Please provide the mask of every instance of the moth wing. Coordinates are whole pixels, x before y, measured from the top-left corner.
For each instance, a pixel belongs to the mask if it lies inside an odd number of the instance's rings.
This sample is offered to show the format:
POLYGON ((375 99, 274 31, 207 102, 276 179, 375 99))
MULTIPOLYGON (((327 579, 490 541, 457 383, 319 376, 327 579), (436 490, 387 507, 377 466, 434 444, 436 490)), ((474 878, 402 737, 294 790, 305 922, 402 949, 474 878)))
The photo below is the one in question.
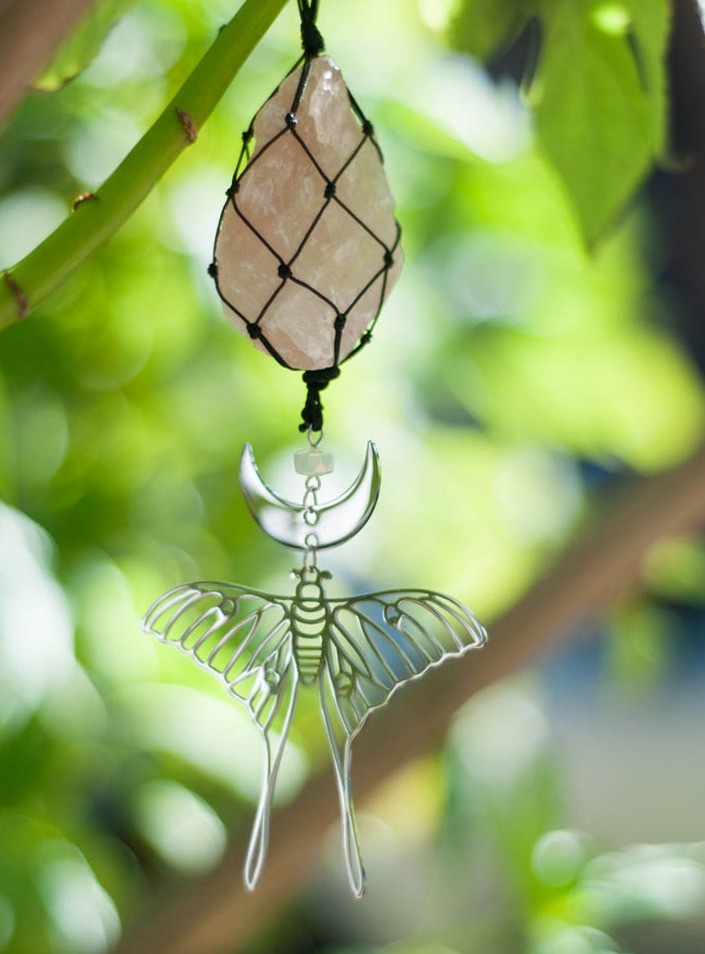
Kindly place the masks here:
POLYGON ((330 637, 327 648, 326 666, 340 711, 339 720, 345 734, 354 737, 361 729, 370 713, 385 704, 396 690, 410 680, 420 677, 430 668, 440 665, 444 660, 483 646, 486 641, 486 632, 470 610, 458 600, 429 590, 386 591, 342 600, 331 600, 330 637))
POLYGON ((254 707, 251 714, 256 718, 257 702, 252 696, 253 687, 278 664, 277 650, 285 644, 290 630, 289 599, 253 591, 235 584, 215 582, 198 582, 179 586, 159 598, 148 611, 143 621, 143 629, 165 643, 173 645, 203 668, 216 675, 228 691, 246 705, 254 707))
POLYGON ((344 864, 352 891, 358 898, 364 893, 365 875, 355 817, 351 784, 352 743, 372 711, 384 705, 399 687, 449 658, 485 644, 487 634, 468 608, 452 598, 426 590, 384 591, 350 599, 330 600, 331 612, 324 661, 318 680, 319 698, 334 765, 341 810, 344 864))
POLYGON ((245 884, 251 891, 260 879, 268 846, 270 813, 276 780, 298 699, 299 676, 293 649, 289 599, 265 594, 228 583, 197 582, 176 587, 154 603, 143 620, 143 629, 165 643, 173 645, 203 668, 215 674, 227 690, 245 706, 263 738, 265 755, 262 788, 248 849, 245 867, 245 884))

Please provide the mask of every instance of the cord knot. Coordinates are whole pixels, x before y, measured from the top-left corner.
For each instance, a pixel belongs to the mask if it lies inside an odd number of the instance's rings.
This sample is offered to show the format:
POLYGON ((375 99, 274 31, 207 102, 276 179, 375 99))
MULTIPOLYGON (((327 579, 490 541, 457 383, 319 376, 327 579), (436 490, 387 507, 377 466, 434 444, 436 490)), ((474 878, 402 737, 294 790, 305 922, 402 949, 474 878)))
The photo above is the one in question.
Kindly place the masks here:
POLYGON ((314 58, 323 52, 325 48, 325 44, 322 35, 314 22, 304 15, 301 21, 301 39, 303 51, 307 57, 314 58))
POLYGON ((325 47, 323 38, 316 25, 316 21, 318 10, 319 0, 298 0, 301 25, 301 38, 302 46, 305 56, 309 58, 314 58, 324 51, 325 47))
POLYGON ((302 422, 299 426, 299 431, 303 433, 310 429, 314 432, 322 431, 323 424, 323 407, 320 397, 320 392, 326 388, 330 382, 339 376, 341 370, 336 365, 328 368, 311 370, 306 371, 303 375, 303 380, 307 387, 306 401, 301 413, 302 422))

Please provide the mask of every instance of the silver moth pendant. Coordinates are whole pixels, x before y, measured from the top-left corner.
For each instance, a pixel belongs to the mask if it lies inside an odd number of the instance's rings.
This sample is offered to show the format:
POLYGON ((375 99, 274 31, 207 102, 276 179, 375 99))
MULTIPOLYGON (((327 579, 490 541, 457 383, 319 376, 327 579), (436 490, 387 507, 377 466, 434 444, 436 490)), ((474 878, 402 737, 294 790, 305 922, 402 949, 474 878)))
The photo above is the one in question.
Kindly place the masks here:
POLYGON ((352 744, 372 712, 386 704, 397 689, 446 660, 484 645, 487 633, 464 603, 428 589, 403 588, 334 599, 327 597, 325 583, 332 574, 318 567, 317 552, 345 543, 365 526, 377 504, 381 482, 379 455, 371 441, 359 477, 341 496, 322 504, 318 499, 322 476, 333 471, 332 454, 315 446, 296 454, 295 469, 306 477, 306 490, 301 504, 280 497, 261 480, 250 444, 244 447, 240 465, 240 484, 249 511, 267 535, 290 548, 304 552, 303 565, 292 572, 297 580, 294 595, 273 595, 228 582, 195 582, 178 586, 153 603, 142 622, 145 631, 181 651, 218 677, 226 690, 244 706, 262 736, 264 757, 262 786, 246 858, 244 875, 247 888, 253 890, 262 875, 269 841, 270 818, 276 781, 301 688, 317 692, 336 779, 341 814, 343 858, 350 889, 359 898, 365 890, 365 875, 352 798, 352 744))

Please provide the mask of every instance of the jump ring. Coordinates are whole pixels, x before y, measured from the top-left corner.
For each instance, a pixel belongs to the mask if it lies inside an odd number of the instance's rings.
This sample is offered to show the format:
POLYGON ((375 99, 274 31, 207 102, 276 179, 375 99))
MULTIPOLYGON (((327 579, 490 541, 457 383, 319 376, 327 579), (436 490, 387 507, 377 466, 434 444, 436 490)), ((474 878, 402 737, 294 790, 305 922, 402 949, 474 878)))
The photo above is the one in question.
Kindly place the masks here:
POLYGON ((314 437, 314 432, 311 426, 309 426, 307 434, 309 445, 314 448, 318 447, 323 439, 324 433, 323 426, 320 430, 317 437, 314 437))

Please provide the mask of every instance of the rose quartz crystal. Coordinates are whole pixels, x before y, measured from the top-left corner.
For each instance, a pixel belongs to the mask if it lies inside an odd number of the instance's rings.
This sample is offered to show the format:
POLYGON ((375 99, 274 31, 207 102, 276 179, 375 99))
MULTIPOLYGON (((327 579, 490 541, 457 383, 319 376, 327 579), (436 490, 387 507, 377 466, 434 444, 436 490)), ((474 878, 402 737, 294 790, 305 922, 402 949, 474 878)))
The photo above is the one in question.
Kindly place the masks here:
MULTIPOLYGON (((329 56, 312 59, 310 74, 296 116, 295 128, 314 160, 290 131, 284 118, 290 112, 301 70, 289 75, 255 118, 253 125, 256 148, 223 212, 215 249, 220 295, 252 323, 262 314, 259 324, 268 341, 289 366, 300 369, 321 369, 334 365, 335 315, 346 314, 338 361, 349 355, 378 312, 383 285, 386 249, 392 250, 393 264, 387 270, 385 298, 396 281, 403 259, 397 240, 394 206, 378 151, 353 114, 341 71, 329 56), (326 198, 327 178, 335 181, 335 197, 326 198), (264 240, 256 235, 234 208, 233 202, 264 240), (296 283, 296 279, 316 289, 317 293, 296 283), (361 147, 351 162, 346 164, 361 142, 361 147), (345 208, 367 226, 368 232, 345 208)), ((245 322, 224 302, 224 312, 241 334, 248 334, 245 322)), ((264 342, 254 338, 255 346, 266 352, 264 342)))

